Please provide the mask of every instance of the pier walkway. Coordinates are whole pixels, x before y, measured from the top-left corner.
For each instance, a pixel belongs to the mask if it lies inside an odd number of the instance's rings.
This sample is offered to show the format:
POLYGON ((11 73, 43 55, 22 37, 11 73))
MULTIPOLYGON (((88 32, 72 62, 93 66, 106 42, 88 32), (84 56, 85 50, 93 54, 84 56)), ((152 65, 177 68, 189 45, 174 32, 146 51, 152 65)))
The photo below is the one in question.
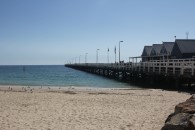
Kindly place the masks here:
POLYGON ((173 86, 177 88, 181 85, 186 83, 188 87, 192 87, 190 86, 195 83, 195 58, 190 58, 192 59, 178 59, 158 60, 150 60, 152 61, 133 63, 135 62, 121 63, 91 63, 71 64, 67 64, 64 66, 68 67, 100 75, 110 78, 118 79, 121 80, 126 81, 145 82, 153 84, 156 83, 161 83, 166 85, 168 84, 173 86))

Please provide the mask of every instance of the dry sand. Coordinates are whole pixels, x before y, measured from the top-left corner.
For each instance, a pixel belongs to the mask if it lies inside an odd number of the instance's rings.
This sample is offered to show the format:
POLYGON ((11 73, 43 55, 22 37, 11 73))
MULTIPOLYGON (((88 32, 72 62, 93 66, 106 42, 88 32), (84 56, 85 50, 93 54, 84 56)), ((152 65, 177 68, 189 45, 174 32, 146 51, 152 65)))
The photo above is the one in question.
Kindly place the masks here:
POLYGON ((38 88, 37 89, 31 88, 22 88, 20 86, 8 89, 8 87, 0 86, 0 130, 160 130, 163 125, 165 120, 169 114, 173 112, 175 105, 186 100, 191 95, 186 93, 181 93, 170 91, 156 90, 152 89, 132 90, 108 89, 76 89, 68 88, 70 89, 38 88))

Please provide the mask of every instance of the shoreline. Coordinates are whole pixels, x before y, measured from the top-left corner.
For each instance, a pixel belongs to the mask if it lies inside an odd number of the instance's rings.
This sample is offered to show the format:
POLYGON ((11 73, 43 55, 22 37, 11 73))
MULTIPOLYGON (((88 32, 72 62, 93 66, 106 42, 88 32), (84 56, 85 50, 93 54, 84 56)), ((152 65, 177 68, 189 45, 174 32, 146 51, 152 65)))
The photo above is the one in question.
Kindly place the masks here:
POLYGON ((68 130, 93 129, 97 130, 101 129, 106 130, 131 129, 135 130, 139 129, 146 130, 150 129, 157 130, 161 129, 168 115, 174 111, 175 105, 188 99, 191 95, 188 93, 171 91, 167 91, 159 89, 132 89, 100 88, 96 89, 92 88, 62 88, 60 89, 55 87, 47 88, 27 88, 26 92, 23 86, 16 86, 9 90, 7 89, 10 87, 0 85, 0 129, 8 130, 10 129, 14 130, 19 129, 66 129, 68 130))
POLYGON ((9 90, 9 88, 16 89, 16 90, 24 88, 30 88, 36 90, 41 90, 39 89, 48 90, 46 89, 53 90, 93 90, 91 91, 100 90, 146 90, 151 88, 149 88, 129 87, 120 87, 122 88, 118 87, 119 88, 115 87, 111 88, 112 87, 103 88, 105 87, 94 87, 90 86, 92 87, 88 86, 54 86, 38 85, 33 86, 35 85, 30 86, 32 85, 1 85, 0 83, 0 90, 9 90))

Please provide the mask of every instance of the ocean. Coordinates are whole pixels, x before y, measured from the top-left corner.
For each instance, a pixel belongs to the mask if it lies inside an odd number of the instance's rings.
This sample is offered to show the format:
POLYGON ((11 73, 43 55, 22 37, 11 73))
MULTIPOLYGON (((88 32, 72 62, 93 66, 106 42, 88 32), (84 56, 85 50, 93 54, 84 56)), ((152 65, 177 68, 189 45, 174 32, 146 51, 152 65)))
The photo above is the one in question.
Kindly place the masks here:
POLYGON ((103 77, 84 72, 65 67, 62 65, 24 65, 26 66, 15 65, 13 66, 11 65, 7 66, 0 66, 0 85, 12 85, 33 86, 43 86, 64 87, 84 87, 105 88, 130 88, 134 87, 126 83, 124 83, 103 77))

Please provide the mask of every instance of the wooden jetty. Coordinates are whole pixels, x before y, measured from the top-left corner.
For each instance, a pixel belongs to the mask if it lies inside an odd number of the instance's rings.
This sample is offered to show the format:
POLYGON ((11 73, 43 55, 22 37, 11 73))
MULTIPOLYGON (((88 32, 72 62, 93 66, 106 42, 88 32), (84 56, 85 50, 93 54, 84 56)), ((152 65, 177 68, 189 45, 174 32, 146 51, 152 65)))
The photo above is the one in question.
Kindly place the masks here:
POLYGON ((195 58, 192 58, 188 59, 174 59, 154 60, 150 60, 150 61, 134 63, 135 62, 121 63, 89 63, 71 64, 67 64, 64 66, 79 70, 91 73, 96 74, 110 78, 116 79, 118 80, 122 80, 126 82, 138 82, 147 83, 151 85, 161 84, 164 87, 168 89, 173 88, 179 89, 181 85, 185 86, 190 87, 192 88, 195 83, 195 58))

